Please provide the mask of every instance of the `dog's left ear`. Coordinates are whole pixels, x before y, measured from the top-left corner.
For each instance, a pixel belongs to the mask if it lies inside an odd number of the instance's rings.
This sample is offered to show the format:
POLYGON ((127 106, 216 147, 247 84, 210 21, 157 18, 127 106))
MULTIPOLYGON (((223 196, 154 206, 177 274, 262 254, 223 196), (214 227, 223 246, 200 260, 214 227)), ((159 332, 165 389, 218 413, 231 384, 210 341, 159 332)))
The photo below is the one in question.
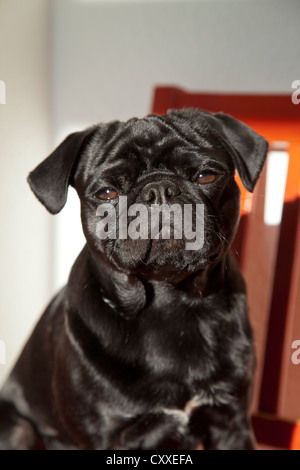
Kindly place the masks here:
POLYGON ((52 153, 29 174, 27 180, 32 190, 41 203, 45 206, 50 213, 57 214, 66 204, 68 188, 73 171, 81 153, 95 131, 96 126, 80 132, 71 133, 52 153))
POLYGON ((248 191, 253 192, 256 183, 259 177, 267 155, 268 147, 267 141, 248 126, 242 122, 229 115, 221 113, 211 114, 203 111, 202 114, 210 128, 218 134, 231 156, 243 184, 248 191))

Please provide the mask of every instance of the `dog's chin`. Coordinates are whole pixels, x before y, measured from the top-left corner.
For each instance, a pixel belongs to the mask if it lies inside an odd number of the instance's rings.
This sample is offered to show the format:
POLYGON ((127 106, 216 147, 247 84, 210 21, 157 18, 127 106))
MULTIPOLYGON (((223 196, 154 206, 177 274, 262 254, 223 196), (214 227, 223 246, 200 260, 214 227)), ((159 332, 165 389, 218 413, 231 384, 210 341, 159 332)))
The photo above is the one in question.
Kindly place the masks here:
POLYGON ((200 250, 186 250, 186 241, 173 239, 169 240, 138 240, 122 243, 117 243, 110 258, 118 269, 129 274, 137 275, 145 279, 176 283, 184 280, 189 276, 202 269, 207 269, 210 265, 214 264, 221 255, 220 249, 200 250))

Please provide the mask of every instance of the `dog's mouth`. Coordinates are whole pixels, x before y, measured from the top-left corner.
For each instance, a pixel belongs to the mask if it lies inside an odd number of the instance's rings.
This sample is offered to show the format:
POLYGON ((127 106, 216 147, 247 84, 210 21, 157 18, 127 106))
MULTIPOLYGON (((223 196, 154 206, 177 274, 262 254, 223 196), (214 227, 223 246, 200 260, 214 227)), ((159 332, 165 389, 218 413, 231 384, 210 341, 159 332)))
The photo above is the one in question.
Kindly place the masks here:
POLYGON ((172 282, 178 283, 182 281, 199 270, 205 270, 216 264, 221 257, 220 251, 209 256, 196 258, 196 257, 188 259, 183 263, 183 259, 178 263, 172 260, 174 263, 166 262, 165 264, 154 261, 143 262, 138 265, 134 273, 145 278, 159 281, 172 282))
POLYGON ((155 238, 147 240, 135 240, 131 241, 127 240, 117 241, 111 253, 110 258, 118 268, 123 270, 129 274, 133 274, 150 279, 169 282, 179 282, 200 269, 205 269, 214 264, 221 258, 223 251, 222 246, 206 247, 200 250, 185 250, 186 239, 160 239, 155 238))
POLYGON ((174 218, 166 222, 162 220, 155 224, 146 224, 147 230, 141 230, 145 227, 140 224, 138 233, 132 232, 130 228, 131 220, 128 220, 127 237, 119 238, 119 232, 115 233, 117 238, 103 241, 102 250, 108 260, 114 264, 116 268, 130 274, 139 275, 154 279, 165 280, 179 280, 200 269, 205 269, 217 261, 224 251, 223 237, 218 235, 221 231, 216 218, 204 212, 205 226, 204 219, 199 217, 198 223, 193 216, 190 221, 182 217, 180 223, 176 223, 174 218))

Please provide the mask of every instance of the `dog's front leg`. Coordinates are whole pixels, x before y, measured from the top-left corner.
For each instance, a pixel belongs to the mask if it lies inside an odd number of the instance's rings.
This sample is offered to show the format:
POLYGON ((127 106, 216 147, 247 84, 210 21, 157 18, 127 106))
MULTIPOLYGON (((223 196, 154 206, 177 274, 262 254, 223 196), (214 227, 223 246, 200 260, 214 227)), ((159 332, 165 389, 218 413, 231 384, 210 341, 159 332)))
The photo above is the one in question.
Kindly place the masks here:
POLYGON ((138 417, 125 428, 123 430, 120 437, 120 441, 118 447, 124 449, 150 449, 154 450, 159 449, 178 449, 182 448, 182 444, 186 433, 188 422, 188 418, 186 414, 179 410, 165 410, 161 411, 155 412, 138 417))
POLYGON ((252 430, 248 411, 238 404, 209 407, 207 407, 204 412, 206 425, 205 437, 203 442, 205 449, 210 450, 255 450, 256 446, 255 438, 252 430))
POLYGON ((27 450, 44 449, 44 444, 41 438, 35 430, 31 423, 20 415, 14 405, 4 400, 0 399, 0 450, 27 450))

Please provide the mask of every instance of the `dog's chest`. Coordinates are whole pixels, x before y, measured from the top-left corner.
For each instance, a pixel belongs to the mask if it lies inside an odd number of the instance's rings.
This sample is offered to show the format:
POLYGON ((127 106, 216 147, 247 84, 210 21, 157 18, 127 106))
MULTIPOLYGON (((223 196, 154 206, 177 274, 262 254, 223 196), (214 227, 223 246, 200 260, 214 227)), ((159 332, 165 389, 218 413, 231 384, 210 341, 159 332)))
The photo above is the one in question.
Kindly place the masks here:
POLYGON ((173 369, 180 369, 181 373, 194 366, 198 369, 202 367, 203 372, 209 360, 214 355, 211 346, 218 341, 218 331, 213 323, 206 320, 207 313, 206 309, 190 308, 183 303, 178 302, 175 304, 161 303, 141 312, 138 322, 134 324, 128 322, 119 337, 119 351, 123 351, 123 356, 129 348, 137 363, 144 362, 145 367, 155 372, 175 373, 173 369))
POLYGON ((219 332, 215 327, 213 322, 207 321, 205 309, 193 308, 189 308, 185 305, 178 302, 177 305, 161 305, 157 308, 147 313, 149 320, 141 336, 142 349, 145 358, 146 366, 155 374, 160 374, 166 377, 170 376, 179 378, 183 381, 190 381, 195 378, 204 380, 208 378, 211 372, 212 366, 217 360, 215 351, 219 338, 219 332))

